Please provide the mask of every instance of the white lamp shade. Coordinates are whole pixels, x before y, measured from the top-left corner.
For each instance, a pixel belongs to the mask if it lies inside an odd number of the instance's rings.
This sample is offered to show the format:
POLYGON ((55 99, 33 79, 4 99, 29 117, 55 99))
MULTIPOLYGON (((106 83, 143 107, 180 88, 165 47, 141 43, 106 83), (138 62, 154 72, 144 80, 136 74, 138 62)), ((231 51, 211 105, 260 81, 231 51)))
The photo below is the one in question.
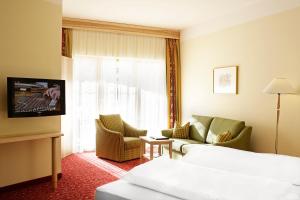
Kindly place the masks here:
POLYGON ((296 93, 296 91, 294 87, 292 85, 288 79, 284 78, 274 78, 266 87, 263 91, 264 93, 275 94, 291 94, 296 93))

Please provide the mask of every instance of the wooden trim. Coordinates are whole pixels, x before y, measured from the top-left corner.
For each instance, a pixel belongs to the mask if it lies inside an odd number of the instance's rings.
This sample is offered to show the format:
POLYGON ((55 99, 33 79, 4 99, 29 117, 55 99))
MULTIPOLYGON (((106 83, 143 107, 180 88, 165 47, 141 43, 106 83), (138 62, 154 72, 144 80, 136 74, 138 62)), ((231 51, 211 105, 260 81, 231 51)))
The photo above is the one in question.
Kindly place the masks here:
POLYGON ((58 145, 57 144, 57 138, 59 137, 52 137, 51 146, 52 144, 52 188, 55 190, 57 187, 57 170, 58 172, 57 166, 58 162, 57 164, 56 150, 58 145))
MULTIPOLYGON (((51 181, 52 177, 52 175, 50 175, 48 176, 39 178, 22 182, 11 185, 0 187, 0 192, 8 192, 13 191, 15 190, 24 188, 29 186, 38 184, 43 183, 50 181, 51 181)), ((58 179, 61 179, 62 177, 62 173, 58 173, 58 179)))
POLYGON ((62 27, 65 28, 78 29, 91 30, 108 32, 119 33, 123 33, 139 35, 151 36, 156 37, 167 38, 180 39, 180 31, 178 30, 174 30, 152 27, 147 26, 133 25, 120 23, 108 22, 92 20, 81 19, 64 17, 62 20, 62 27))
POLYGON ((32 140, 43 139, 48 138, 59 137, 64 135, 61 133, 44 133, 42 134, 26 134, 10 136, 11 135, 0 136, 0 144, 16 142, 32 140))

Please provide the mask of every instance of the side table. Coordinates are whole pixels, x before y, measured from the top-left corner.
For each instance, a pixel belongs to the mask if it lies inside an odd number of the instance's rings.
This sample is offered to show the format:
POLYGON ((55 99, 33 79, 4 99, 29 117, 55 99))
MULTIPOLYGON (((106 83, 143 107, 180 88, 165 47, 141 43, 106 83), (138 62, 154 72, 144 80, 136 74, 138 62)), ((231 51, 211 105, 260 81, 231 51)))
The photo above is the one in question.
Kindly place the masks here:
POLYGON ((161 155, 161 145, 166 144, 169 146, 169 155, 171 160, 172 158, 172 144, 173 140, 170 139, 156 140, 146 136, 140 136, 141 142, 142 142, 142 146, 140 154, 140 158, 142 158, 143 157, 145 153, 145 147, 147 142, 150 146, 150 160, 153 160, 153 147, 154 145, 158 145, 159 149, 158 149, 160 157, 161 155))

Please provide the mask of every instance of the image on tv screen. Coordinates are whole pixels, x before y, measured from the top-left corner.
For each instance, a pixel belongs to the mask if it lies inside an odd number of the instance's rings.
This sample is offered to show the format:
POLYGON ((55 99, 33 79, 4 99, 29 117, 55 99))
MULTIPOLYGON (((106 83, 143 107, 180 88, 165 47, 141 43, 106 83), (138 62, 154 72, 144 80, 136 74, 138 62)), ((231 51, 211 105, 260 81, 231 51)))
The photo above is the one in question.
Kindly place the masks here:
POLYGON ((42 112, 55 111, 60 112, 61 107, 60 104, 60 96, 61 94, 60 85, 56 83, 46 82, 35 82, 29 83, 27 82, 17 81, 13 83, 14 91, 14 112, 17 113, 24 113, 24 112, 28 113, 33 112, 38 113, 42 112))

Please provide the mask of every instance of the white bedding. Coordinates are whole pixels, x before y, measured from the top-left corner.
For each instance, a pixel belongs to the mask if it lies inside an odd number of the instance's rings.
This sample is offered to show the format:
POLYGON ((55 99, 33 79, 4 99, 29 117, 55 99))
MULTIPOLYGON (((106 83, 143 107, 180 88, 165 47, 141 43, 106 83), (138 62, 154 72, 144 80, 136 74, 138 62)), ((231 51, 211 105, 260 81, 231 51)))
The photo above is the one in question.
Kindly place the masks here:
POLYGON ((97 188, 96 199, 111 200, 123 200, 128 199, 137 200, 141 199, 146 200, 152 200, 156 199, 167 200, 179 199, 200 200, 300 200, 300 159, 295 157, 270 154, 264 154, 242 151, 223 147, 200 145, 191 150, 180 160, 172 160, 162 157, 136 167, 132 170, 120 180, 97 188))
POLYGON ((154 191, 146 188, 131 184, 126 181, 122 180, 118 180, 116 181, 115 181, 97 188, 96 191, 96 195, 95 199, 98 200, 150 200, 181 200, 178 198, 154 191))
POLYGON ((182 161, 171 160, 163 157, 134 168, 126 175, 122 179, 132 184, 134 184, 163 193, 185 199, 194 200, 198 199, 205 200, 299 200, 300 198, 298 191, 299 187, 294 186, 290 183, 269 178, 253 176, 216 169, 204 167, 199 165, 192 164, 182 161))
POLYGON ((252 176, 257 176, 275 179, 288 182, 300 186, 300 158, 282 155, 269 154, 263 153, 257 153, 239 150, 230 148, 215 146, 202 145, 198 145, 195 147, 186 154, 182 159, 183 161, 201 166, 223 170, 240 173, 252 176))

